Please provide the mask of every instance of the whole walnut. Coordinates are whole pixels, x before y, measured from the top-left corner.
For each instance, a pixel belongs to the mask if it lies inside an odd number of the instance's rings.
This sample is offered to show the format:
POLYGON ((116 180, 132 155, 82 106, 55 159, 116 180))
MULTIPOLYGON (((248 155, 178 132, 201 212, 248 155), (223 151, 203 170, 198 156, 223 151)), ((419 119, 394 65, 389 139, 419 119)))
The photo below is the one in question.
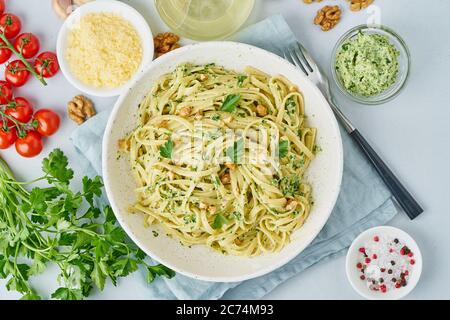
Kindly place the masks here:
POLYGON ((71 101, 69 101, 67 106, 69 118, 71 119, 79 125, 83 123, 87 119, 95 115, 96 113, 92 101, 81 95, 79 95, 74 97, 71 101))

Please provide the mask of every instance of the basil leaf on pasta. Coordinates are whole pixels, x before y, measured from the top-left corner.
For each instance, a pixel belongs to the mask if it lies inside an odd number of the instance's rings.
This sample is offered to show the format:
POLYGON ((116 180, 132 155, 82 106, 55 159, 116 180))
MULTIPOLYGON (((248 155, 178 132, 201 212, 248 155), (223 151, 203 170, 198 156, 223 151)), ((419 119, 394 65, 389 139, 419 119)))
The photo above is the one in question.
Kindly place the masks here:
POLYGON ((161 157, 169 159, 173 158, 172 157, 173 146, 173 142, 172 140, 168 140, 165 144, 160 147, 160 153, 161 157))
POLYGON ((241 95, 239 94, 229 94, 225 99, 222 105, 220 110, 225 112, 229 112, 232 113, 236 111, 236 108, 241 99, 241 95))

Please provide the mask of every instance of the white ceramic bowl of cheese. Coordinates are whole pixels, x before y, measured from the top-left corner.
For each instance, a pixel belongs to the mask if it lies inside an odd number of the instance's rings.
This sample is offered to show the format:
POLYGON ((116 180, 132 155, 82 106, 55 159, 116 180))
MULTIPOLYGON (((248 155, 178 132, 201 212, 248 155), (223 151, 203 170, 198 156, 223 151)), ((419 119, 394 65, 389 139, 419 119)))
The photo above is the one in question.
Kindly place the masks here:
POLYGON ((84 93, 92 96, 107 97, 118 96, 133 83, 145 67, 152 61, 154 53, 154 46, 152 32, 147 22, 144 18, 137 10, 122 2, 111 0, 97 0, 83 5, 76 9, 66 20, 60 29, 57 41, 57 53, 60 66, 63 73, 67 80, 75 87, 84 93), (82 17, 90 13, 111 13, 121 17, 130 23, 136 30, 141 40, 142 52, 141 62, 134 74, 127 82, 120 86, 115 88, 95 87, 84 83, 75 76, 72 71, 66 57, 66 52, 68 44, 68 37, 71 31, 72 27, 78 23, 82 17))

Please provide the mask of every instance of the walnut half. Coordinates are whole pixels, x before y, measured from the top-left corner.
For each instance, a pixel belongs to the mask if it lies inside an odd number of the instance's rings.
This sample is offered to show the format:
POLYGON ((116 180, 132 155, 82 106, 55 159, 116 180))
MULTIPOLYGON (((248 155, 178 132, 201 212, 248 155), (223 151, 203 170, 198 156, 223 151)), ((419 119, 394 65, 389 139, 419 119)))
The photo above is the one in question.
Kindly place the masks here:
POLYGON ((349 3, 351 12, 352 11, 359 11, 366 8, 372 4, 374 0, 347 0, 349 3))
POLYGON ((334 6, 329 6, 327 5, 319 10, 314 20, 314 24, 319 25, 320 25, 322 31, 328 31, 332 29, 340 20, 341 16, 341 12, 340 7, 336 5, 334 6))
POLYGON ((71 119, 79 125, 83 123, 87 119, 95 115, 96 113, 92 101, 81 95, 79 95, 74 97, 71 101, 69 101, 67 106, 69 118, 71 119))
POLYGON ((164 54, 176 49, 180 47, 180 44, 177 42, 180 40, 179 36, 173 33, 169 32, 164 32, 166 33, 158 33, 154 39, 155 54, 157 58, 158 57, 164 54))

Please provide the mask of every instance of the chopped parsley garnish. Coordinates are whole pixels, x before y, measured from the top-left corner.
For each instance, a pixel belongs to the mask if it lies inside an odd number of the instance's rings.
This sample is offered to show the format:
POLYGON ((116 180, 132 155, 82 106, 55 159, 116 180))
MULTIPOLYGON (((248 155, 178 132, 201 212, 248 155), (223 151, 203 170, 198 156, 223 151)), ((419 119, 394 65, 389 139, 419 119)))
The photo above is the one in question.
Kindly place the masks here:
POLYGON ((215 121, 221 120, 219 119, 221 118, 219 114, 215 114, 210 118, 215 121))
POLYGON ((281 158, 283 158, 287 156, 289 149, 289 141, 287 140, 281 140, 278 147, 278 156, 281 158))
POLYGON ((242 87, 244 82, 248 77, 244 75, 239 75, 237 78, 237 83, 238 87, 242 87))
POLYGON ((285 109, 288 114, 294 114, 296 109, 296 103, 294 99, 294 97, 289 97, 291 98, 288 98, 285 104, 285 109))
POLYGON ((289 177, 284 177, 280 180, 279 185, 280 188, 283 194, 283 196, 293 196, 299 192, 300 188, 300 180, 298 176, 294 175, 293 175, 289 177))

